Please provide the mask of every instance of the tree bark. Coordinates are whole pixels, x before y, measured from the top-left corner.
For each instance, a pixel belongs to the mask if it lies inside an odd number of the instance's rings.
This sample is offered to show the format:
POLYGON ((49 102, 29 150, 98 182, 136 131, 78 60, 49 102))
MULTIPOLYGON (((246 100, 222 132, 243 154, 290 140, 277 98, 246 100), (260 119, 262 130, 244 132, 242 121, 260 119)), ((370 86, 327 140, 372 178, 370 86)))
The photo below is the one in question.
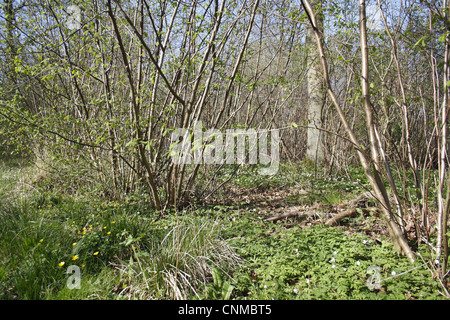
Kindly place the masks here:
MULTIPOLYGON (((308 69, 307 74, 308 110, 308 120, 310 123, 307 130, 307 146, 306 157, 316 163, 322 161, 324 156, 323 152, 322 137, 322 133, 320 129, 322 126, 322 111, 325 100, 325 95, 322 72, 320 61, 320 55, 315 44, 314 33, 315 32, 311 25, 307 25, 306 38, 307 57, 308 69)), ((316 15, 317 31, 321 33, 323 32, 323 14, 319 11, 316 15)), ((310 3, 313 8, 320 10, 322 4, 320 0, 312 0, 310 3)))

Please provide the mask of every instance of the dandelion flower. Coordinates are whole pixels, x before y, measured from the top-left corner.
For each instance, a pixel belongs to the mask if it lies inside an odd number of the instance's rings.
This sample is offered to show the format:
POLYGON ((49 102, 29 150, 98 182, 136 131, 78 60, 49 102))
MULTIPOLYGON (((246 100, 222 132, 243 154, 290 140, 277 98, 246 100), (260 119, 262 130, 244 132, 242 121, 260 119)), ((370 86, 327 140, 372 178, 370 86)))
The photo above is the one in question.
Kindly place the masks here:
POLYGON ((84 268, 86 266, 83 264, 82 263, 81 268, 84 268))
POLYGON ((74 255, 76 256, 72 256, 72 260, 76 260, 79 259, 78 255, 74 255))
POLYGON ((110 222, 113 224, 115 224, 115 221, 110 222))
POLYGON ((111 232, 107 232, 108 235, 112 233, 111 232))
POLYGON ((65 262, 61 262, 57 265, 61 267, 65 264, 65 262))
POLYGON ((75 242, 71 244, 73 245, 71 246, 74 246, 78 243, 75 242))
POLYGON ((96 252, 93 253, 94 256, 98 255, 99 252, 98 251, 96 252))
POLYGON ((40 239, 39 241, 41 244, 44 240, 45 239, 40 239))

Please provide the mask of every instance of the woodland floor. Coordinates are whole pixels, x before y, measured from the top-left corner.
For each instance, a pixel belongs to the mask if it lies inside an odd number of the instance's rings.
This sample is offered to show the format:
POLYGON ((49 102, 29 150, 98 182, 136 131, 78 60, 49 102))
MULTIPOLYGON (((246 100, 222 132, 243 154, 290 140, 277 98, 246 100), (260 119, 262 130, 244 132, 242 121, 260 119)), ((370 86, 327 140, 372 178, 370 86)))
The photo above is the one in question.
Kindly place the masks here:
MULTIPOLYGON (((411 245, 424 258, 411 265, 406 258, 395 253, 390 242, 386 228, 359 172, 332 178, 311 179, 311 171, 294 167, 284 168, 273 180, 250 173, 240 175, 219 193, 181 210, 154 211, 138 196, 118 201, 109 201, 92 195, 77 197, 56 190, 48 191, 44 185, 29 185, 24 178, 31 173, 30 169, 2 164, 0 177, 0 299, 263 299, 291 300, 297 299, 333 300, 338 299, 440 299, 446 296, 443 286, 433 275, 433 266, 429 263, 432 253, 424 243, 411 245), (81 290, 72 290, 67 287, 66 267, 70 265, 81 267, 81 290), (370 287, 373 266, 377 267, 380 286, 370 287)), ((412 236, 416 230, 408 223, 407 230, 412 236)))

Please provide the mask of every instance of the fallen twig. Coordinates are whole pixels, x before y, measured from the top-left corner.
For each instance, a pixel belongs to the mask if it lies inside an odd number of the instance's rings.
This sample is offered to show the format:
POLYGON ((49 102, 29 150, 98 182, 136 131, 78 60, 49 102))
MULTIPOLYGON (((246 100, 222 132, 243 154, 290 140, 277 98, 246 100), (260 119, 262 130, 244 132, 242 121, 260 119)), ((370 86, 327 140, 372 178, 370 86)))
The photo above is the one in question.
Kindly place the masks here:
POLYGON ((352 208, 347 210, 346 210, 336 215, 332 218, 328 220, 325 224, 326 225, 331 225, 335 224, 340 220, 346 217, 356 216, 357 212, 356 208, 352 208))

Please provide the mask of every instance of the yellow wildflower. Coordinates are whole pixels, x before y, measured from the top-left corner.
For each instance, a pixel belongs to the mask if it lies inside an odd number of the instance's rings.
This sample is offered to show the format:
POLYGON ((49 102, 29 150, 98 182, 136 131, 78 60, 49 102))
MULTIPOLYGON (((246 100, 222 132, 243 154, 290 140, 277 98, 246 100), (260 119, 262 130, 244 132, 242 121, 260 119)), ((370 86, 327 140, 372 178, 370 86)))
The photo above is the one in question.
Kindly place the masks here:
POLYGON ((44 239, 40 239, 39 242, 42 243, 44 239))
POLYGON ((99 252, 97 251, 98 252, 94 252, 93 255, 96 255, 94 256, 98 255, 99 252))
POLYGON ((72 243, 72 246, 74 246, 78 243, 74 242, 76 243, 72 243))
POLYGON ((79 259, 78 255, 74 255, 76 256, 72 256, 72 260, 76 260, 79 259))
POLYGON ((57 265, 61 267, 65 264, 65 262, 61 262, 57 265))

